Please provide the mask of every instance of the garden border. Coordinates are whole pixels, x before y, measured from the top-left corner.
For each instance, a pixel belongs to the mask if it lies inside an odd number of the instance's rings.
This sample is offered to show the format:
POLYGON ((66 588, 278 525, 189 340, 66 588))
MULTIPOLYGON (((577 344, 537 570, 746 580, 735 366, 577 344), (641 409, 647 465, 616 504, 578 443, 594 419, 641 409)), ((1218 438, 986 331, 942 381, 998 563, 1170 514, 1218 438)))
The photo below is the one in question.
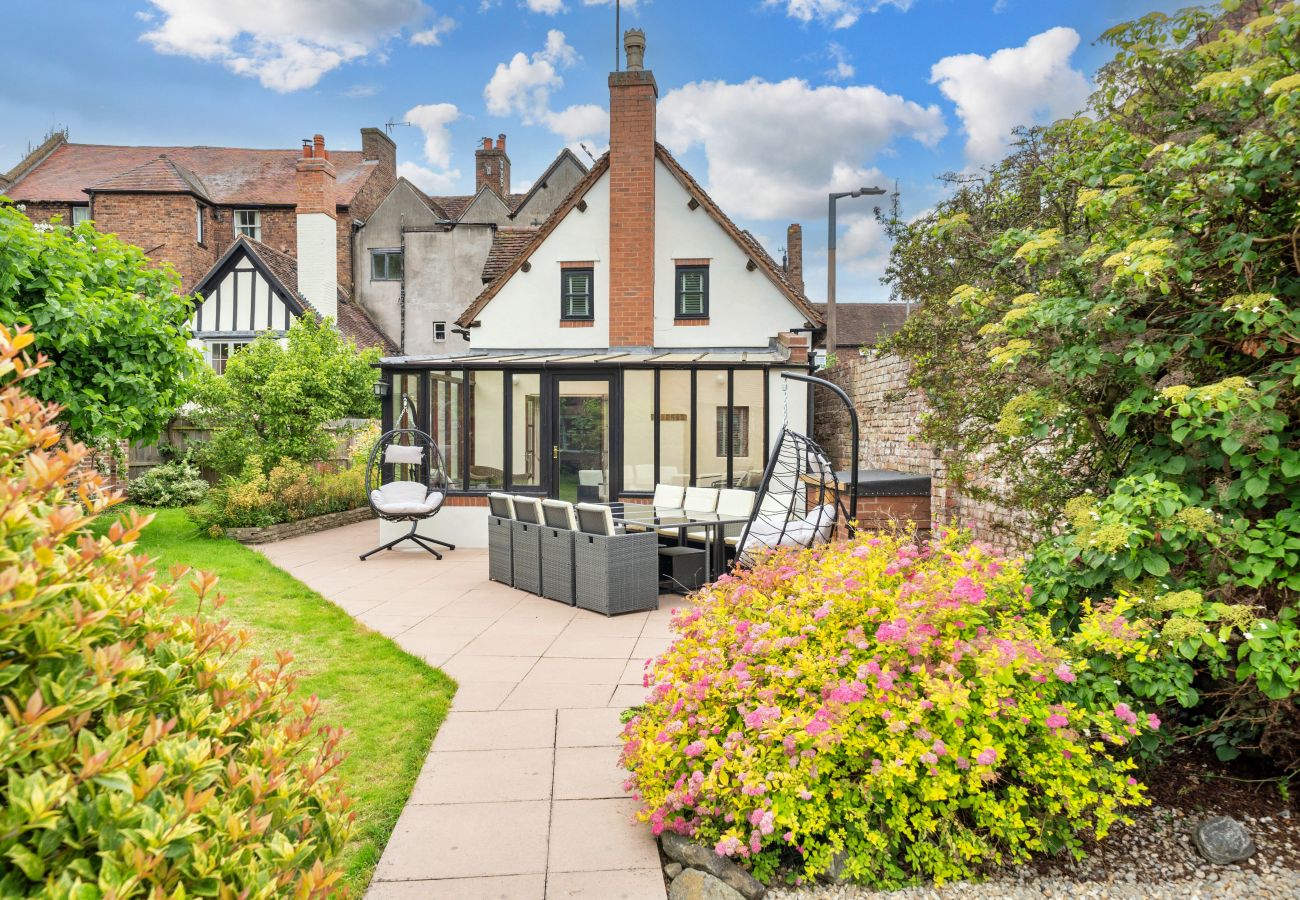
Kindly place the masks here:
POLYGON ((367 506, 261 527, 249 527, 227 528, 224 531, 226 535, 242 544, 258 544, 269 543, 352 524, 374 518, 374 514, 368 505, 367 506))

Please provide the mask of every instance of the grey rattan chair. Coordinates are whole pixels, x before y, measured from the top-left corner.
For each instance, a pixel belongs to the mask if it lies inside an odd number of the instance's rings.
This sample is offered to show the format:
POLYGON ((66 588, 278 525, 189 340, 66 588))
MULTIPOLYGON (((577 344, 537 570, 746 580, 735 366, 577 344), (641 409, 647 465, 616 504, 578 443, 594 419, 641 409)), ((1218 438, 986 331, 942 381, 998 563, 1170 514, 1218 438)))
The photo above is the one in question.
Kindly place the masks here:
POLYGON ((655 532, 616 533, 609 506, 593 504, 579 504, 575 507, 580 531, 575 538, 575 565, 576 569, 575 602, 577 606, 610 616, 630 612, 658 608, 658 541, 655 532))
POLYGON ((577 523, 572 503, 555 500, 544 500, 542 504, 544 523, 541 534, 542 596, 573 606, 575 602, 575 569, 574 558, 577 523))
POLYGON ((512 526, 512 552, 514 583, 516 588, 540 595, 542 591, 541 551, 542 513, 540 499, 516 494, 512 498, 515 516, 512 526))
POLYGON ((512 524, 514 517, 513 501, 510 496, 499 493, 493 493, 488 496, 489 507, 488 536, 489 579, 513 586, 514 582, 512 554, 512 524))

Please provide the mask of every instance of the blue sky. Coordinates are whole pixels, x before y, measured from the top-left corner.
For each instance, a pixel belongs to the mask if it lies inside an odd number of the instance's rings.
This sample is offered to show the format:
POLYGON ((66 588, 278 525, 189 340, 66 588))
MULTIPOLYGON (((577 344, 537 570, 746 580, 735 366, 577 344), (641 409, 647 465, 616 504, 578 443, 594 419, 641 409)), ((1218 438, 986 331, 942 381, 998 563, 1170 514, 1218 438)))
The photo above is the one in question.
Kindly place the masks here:
MULTIPOLYGON (((7 169, 54 127, 67 127, 74 142, 297 147, 301 138, 321 131, 333 147, 357 148, 361 126, 413 122, 393 129, 403 173, 434 193, 472 190, 474 147, 482 136, 506 132, 516 189, 535 178, 562 147, 583 144, 598 153, 606 144, 607 73, 613 66, 615 37, 613 0, 61 0, 34 4, 5 0, 6 53, 0 56, 0 169, 7 169)), ((788 221, 803 222, 809 296, 825 299, 825 191, 864 183, 899 184, 904 215, 920 213, 943 195, 935 176, 997 159, 1011 127, 1057 118, 1080 107, 1092 75, 1110 53, 1093 41, 1110 25, 1177 3, 1145 0, 623 0, 623 26, 646 29, 647 61, 660 87, 659 134, 728 212, 779 257, 788 221)), ((888 247, 870 215, 871 200, 840 205, 840 299, 877 301, 888 296, 878 279, 888 247)))

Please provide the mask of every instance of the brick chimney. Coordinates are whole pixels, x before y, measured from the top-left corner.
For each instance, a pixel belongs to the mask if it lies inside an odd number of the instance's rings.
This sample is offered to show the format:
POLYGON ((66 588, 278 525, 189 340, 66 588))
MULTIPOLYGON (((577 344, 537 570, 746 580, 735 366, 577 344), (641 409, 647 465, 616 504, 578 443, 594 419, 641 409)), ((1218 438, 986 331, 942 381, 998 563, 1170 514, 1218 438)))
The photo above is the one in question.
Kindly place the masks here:
POLYGON ((365 127, 360 130, 362 145, 363 160, 379 162, 379 169, 384 172, 390 183, 395 178, 396 166, 396 144, 381 128, 365 127))
POLYGON ((787 257, 785 272, 787 278, 800 294, 804 294, 802 229, 800 224, 794 223, 788 226, 787 233, 787 257))
POLYGON ((611 347, 652 347, 654 330, 655 179, 655 156, 657 84, 652 72, 643 68, 645 37, 640 29, 625 31, 624 42, 628 69, 609 74, 610 108, 609 194, 610 198, 609 269, 609 342, 611 347))
POLYGON ((336 173, 325 146, 324 136, 317 134, 312 140, 303 142, 302 154, 296 165, 297 175, 296 241, 299 291, 318 312, 325 316, 336 316, 338 283, 337 266, 336 173))
POLYGON ((499 134, 494 145, 491 137, 483 137, 481 146, 476 152, 476 193, 486 186, 495 191, 500 197, 505 198, 510 192, 510 161, 506 151, 506 134, 499 134))

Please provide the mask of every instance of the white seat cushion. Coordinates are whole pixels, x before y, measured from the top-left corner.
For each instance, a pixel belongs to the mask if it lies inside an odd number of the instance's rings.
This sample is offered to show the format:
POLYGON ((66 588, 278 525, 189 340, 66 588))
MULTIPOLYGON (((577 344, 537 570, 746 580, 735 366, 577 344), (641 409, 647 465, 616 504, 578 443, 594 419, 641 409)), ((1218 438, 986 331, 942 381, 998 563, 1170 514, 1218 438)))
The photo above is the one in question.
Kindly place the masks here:
POLYGON ((392 444, 385 448, 384 457, 384 462, 388 464, 422 464, 424 457, 423 447, 392 444))
POLYGON ((372 491, 370 496, 372 504, 379 512, 390 515, 429 515, 440 507, 445 497, 444 493, 439 491, 430 491, 425 485, 407 481, 398 481, 386 484, 372 491))

